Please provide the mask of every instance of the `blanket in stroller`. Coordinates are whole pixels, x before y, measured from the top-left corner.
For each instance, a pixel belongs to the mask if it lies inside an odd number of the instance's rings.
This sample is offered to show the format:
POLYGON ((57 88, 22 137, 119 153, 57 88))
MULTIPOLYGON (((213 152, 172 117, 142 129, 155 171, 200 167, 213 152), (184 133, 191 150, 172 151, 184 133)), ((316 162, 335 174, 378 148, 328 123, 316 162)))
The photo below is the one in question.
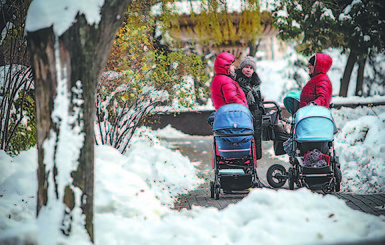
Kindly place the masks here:
POLYGON ((329 165, 330 161, 330 156, 326 154, 321 153, 319 150, 315 149, 311 151, 310 151, 304 155, 303 167, 304 166, 308 167, 319 168, 324 167, 329 165))

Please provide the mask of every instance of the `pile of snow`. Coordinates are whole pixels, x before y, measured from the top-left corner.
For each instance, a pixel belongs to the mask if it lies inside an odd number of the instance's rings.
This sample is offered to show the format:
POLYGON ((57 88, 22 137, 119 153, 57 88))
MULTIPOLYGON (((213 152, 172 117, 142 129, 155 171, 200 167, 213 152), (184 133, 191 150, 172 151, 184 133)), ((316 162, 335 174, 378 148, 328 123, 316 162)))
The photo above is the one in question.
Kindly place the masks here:
MULTIPOLYGON (((123 155, 117 150, 109 146, 95 146, 95 213, 106 213, 128 217, 142 217, 146 219, 154 215, 157 216, 167 211, 174 203, 177 195, 184 194, 200 185, 204 181, 197 177, 197 167, 179 152, 172 151, 160 145, 158 139, 145 128, 141 128, 133 138, 133 146, 127 154, 123 155)), ((2 173, 0 181, 0 230, 5 230, 35 218, 36 214, 37 172, 37 152, 35 148, 11 158, 0 150, 0 169, 2 173)))
MULTIPOLYGON (((125 156, 110 146, 95 146, 95 236, 97 244, 124 244, 127 240, 134 244, 194 244, 198 243, 221 244, 318 244, 355 241, 384 238, 385 216, 378 217, 350 209, 343 201, 333 196, 324 196, 311 192, 305 188, 295 191, 281 190, 255 189, 245 198, 237 204, 232 204, 222 211, 212 208, 194 207, 190 210, 175 211, 170 208, 175 200, 176 195, 186 193, 203 182, 198 177, 194 164, 180 154, 161 146, 156 136, 182 137, 182 133, 169 127, 163 130, 152 131, 146 128, 140 128, 133 139, 132 147, 125 156)), ((382 152, 385 147, 384 134, 385 107, 376 108, 376 113, 383 112, 377 116, 367 116, 348 120, 341 117, 348 109, 342 109, 339 114, 334 112, 338 128, 345 125, 337 136, 336 147, 339 152, 344 176, 343 190, 365 193, 383 191, 385 174, 382 164, 385 160, 382 152), (359 156, 367 165, 355 164, 351 156, 359 156), (373 154, 363 158, 369 151, 368 146, 376 142, 376 147, 372 147, 373 154), (371 181, 375 175, 378 182, 371 181), (367 128, 365 137, 361 133, 367 128)), ((28 236, 30 240, 41 240, 43 236, 51 236, 40 230, 40 236, 35 235, 39 229, 36 222, 37 162, 36 148, 11 158, 2 152, 0 166, 6 175, 2 176, 0 187, 0 238, 16 234, 28 236)), ((87 244, 88 238, 84 236, 77 239, 76 243, 71 243, 73 238, 67 241, 68 244, 87 244)), ((372 110, 357 110, 357 115, 368 115, 372 110)))
POLYGON ((384 238, 383 230, 385 229, 385 217, 378 217, 353 210, 347 207, 344 201, 332 196, 323 196, 304 189, 296 191, 259 189, 254 189, 250 194, 236 205, 232 204, 222 211, 214 208, 193 207, 191 211, 183 210, 179 213, 174 211, 166 214, 156 220, 147 221, 140 218, 129 219, 122 217, 114 217, 110 215, 96 215, 96 226, 97 242, 101 244, 123 244, 128 241, 134 244, 249 244, 271 245, 276 244, 322 244, 384 238))
POLYGON ((338 156, 340 157, 341 169, 343 173, 342 191, 346 192, 361 193, 385 193, 385 187, 385 105, 371 109, 367 108, 358 109, 344 108, 340 110, 333 110, 333 114, 339 131, 335 139, 335 148, 338 156))
POLYGON ((153 134, 157 136, 157 137, 170 139, 171 138, 182 138, 189 137, 189 135, 184 133, 181 131, 174 128, 173 128, 170 124, 165 127, 161 129, 155 130, 154 129, 153 134))

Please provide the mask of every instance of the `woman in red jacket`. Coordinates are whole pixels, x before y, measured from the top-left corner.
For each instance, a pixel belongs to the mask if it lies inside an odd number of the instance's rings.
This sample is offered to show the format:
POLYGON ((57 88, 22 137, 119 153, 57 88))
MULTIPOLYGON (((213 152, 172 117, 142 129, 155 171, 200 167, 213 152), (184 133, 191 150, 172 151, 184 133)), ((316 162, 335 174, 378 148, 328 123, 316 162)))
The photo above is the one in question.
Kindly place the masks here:
POLYGON ((329 55, 321 53, 317 53, 309 59, 308 71, 311 78, 303 88, 301 93, 300 100, 300 108, 301 108, 311 103, 319 106, 323 106, 329 108, 332 96, 332 84, 327 74, 326 74, 330 69, 332 65, 332 59, 329 55))
POLYGON ((214 70, 215 74, 210 87, 212 100, 216 111, 224 105, 234 103, 239 104, 243 104, 248 108, 245 94, 237 82, 235 82, 235 68, 234 64, 235 58, 231 53, 223 52, 216 57, 214 64, 214 70))

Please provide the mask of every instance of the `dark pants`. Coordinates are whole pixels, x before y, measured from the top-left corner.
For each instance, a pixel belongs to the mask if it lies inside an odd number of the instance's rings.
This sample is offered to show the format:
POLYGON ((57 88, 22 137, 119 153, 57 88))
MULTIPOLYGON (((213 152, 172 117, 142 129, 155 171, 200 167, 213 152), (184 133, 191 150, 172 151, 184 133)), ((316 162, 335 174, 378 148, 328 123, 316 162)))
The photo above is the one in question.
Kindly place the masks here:
POLYGON ((249 107, 250 111, 253 116, 254 137, 255 142, 256 156, 257 160, 258 160, 262 158, 262 116, 264 111, 263 110, 260 106, 256 105, 250 105, 249 107))

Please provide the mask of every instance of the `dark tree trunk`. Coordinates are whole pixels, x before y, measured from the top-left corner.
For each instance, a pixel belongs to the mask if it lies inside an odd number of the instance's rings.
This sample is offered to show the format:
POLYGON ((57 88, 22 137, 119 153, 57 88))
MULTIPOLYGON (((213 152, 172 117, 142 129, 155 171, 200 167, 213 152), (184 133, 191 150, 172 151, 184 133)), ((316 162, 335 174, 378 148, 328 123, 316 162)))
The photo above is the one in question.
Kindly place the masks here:
POLYGON ((116 33, 121 24, 125 12, 131 0, 118 1, 106 0, 101 10, 101 20, 98 25, 89 25, 84 15, 77 15, 74 24, 59 37, 55 37, 53 28, 41 29, 34 32, 28 32, 28 42, 31 55, 31 63, 34 70, 36 95, 38 147, 38 186, 37 216, 43 208, 49 204, 49 198, 53 198, 48 189, 54 186, 56 202, 62 200, 66 207, 62 213, 62 223, 61 232, 67 236, 71 236, 71 227, 73 215, 72 211, 76 205, 75 200, 81 200, 80 207, 85 218, 85 228, 90 236, 90 241, 94 241, 93 217, 94 183, 94 139, 95 91, 100 75, 106 63, 110 49, 116 33), (78 164, 75 170, 71 172, 72 183, 62 187, 54 177, 59 175, 66 166, 60 165, 64 160, 58 155, 61 137, 68 132, 60 126, 63 122, 59 120, 59 122, 53 120, 51 115, 55 108, 55 100, 58 96, 57 91, 60 78, 57 68, 58 64, 63 77, 68 87, 67 91, 69 95, 69 104, 67 113, 72 116, 79 115, 69 125, 72 130, 76 125, 80 125, 81 130, 79 134, 85 136, 76 160, 78 164), (47 142, 51 139, 53 134, 57 139, 47 152, 47 142), (81 196, 73 191, 76 189, 81 189, 81 196), (76 103, 79 95, 83 103, 76 103), (82 92, 74 92, 81 87, 82 92), (57 49, 61 53, 58 58, 57 49), (47 153, 52 152, 53 156, 47 153), (59 193, 63 193, 62 198, 59 193))
POLYGON ((33 34, 28 34, 29 49, 31 50, 31 62, 34 72, 35 87, 36 107, 37 133, 38 163, 38 186, 39 184, 37 199, 37 213, 39 213, 41 207, 47 205, 48 199, 47 191, 48 187, 47 172, 45 168, 43 142, 49 137, 49 133, 53 126, 50 116, 53 109, 53 101, 56 96, 56 84, 57 86, 56 76, 54 54, 54 46, 55 40, 52 28, 45 29, 33 34))
POLYGON ((351 51, 348 58, 345 68, 343 76, 341 80, 339 97, 340 96, 343 97, 347 97, 348 90, 351 76, 354 66, 357 60, 357 54, 353 51, 351 51))
POLYGON ((6 65, 5 60, 4 52, 3 47, 1 44, 0 49, 0 66, 5 66, 6 65))
POLYGON ((248 42, 249 52, 249 54, 247 55, 251 56, 255 56, 255 55, 257 52, 259 48, 261 40, 261 37, 260 39, 259 37, 258 42, 256 45, 255 42, 251 41, 248 42))
POLYGON ((361 55, 358 60, 358 67, 357 82, 356 87, 355 96, 362 96, 363 94, 363 87, 364 73, 366 61, 366 58, 363 58, 361 55))

